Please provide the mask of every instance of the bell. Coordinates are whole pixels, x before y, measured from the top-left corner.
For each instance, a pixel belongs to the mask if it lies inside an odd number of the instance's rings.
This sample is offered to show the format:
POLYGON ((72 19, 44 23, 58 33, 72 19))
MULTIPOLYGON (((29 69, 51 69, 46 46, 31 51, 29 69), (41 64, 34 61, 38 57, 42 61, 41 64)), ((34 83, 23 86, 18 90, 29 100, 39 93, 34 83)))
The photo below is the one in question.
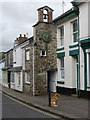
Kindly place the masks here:
POLYGON ((47 19, 47 14, 44 14, 44 19, 47 19))

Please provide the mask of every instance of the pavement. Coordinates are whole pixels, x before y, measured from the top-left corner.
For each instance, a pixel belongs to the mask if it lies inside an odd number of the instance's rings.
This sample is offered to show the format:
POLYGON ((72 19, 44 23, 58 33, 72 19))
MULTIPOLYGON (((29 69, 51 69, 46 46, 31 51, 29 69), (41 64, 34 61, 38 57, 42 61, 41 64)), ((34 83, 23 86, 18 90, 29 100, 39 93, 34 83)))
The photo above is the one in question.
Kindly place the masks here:
POLYGON ((7 87, 1 87, 0 85, 0 90, 5 94, 18 100, 29 105, 42 110, 45 111, 46 111, 59 116, 61 117, 70 119, 75 120, 81 119, 82 120, 90 120, 89 113, 90 113, 89 110, 90 106, 89 105, 90 101, 86 99, 79 98, 70 96, 60 95, 58 103, 59 106, 58 107, 54 107, 48 106, 48 95, 44 95, 38 96, 28 95, 14 90, 6 88, 7 87))

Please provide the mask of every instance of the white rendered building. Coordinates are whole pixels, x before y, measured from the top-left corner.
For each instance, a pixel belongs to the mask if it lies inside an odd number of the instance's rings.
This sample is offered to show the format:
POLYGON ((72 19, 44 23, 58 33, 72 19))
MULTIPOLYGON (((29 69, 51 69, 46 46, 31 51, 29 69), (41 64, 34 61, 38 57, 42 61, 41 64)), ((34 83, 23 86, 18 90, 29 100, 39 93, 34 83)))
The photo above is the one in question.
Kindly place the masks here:
POLYGON ((74 94, 78 94, 78 96, 81 96, 86 97, 87 95, 90 91, 90 21, 90 2, 78 3, 80 2, 73 2, 74 7, 57 18, 53 21, 54 23, 57 27, 57 64, 58 68, 57 79, 57 92, 70 95, 74 94))

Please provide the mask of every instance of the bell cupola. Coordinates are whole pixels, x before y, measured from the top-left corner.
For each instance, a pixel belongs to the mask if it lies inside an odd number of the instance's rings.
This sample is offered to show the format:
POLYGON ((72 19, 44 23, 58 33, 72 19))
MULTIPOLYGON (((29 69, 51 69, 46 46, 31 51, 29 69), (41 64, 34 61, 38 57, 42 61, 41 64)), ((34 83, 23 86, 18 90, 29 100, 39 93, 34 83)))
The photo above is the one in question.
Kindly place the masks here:
POLYGON ((45 6, 43 7, 42 7, 37 10, 38 12, 38 22, 47 22, 52 23, 53 15, 53 11, 50 7, 46 6, 45 6))

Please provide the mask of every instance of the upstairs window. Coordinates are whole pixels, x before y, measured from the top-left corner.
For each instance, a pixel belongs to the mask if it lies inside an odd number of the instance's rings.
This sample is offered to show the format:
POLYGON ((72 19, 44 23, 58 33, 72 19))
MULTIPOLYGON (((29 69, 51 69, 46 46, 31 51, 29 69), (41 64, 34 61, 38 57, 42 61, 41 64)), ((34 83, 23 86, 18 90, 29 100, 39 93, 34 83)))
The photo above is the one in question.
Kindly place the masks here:
POLYGON ((46 50, 42 50, 40 54, 40 56, 46 56, 46 50))
POLYGON ((64 46, 64 26, 63 26, 59 28, 59 42, 60 46, 64 46))
POLYGON ((29 50, 27 50, 26 53, 26 60, 29 60, 29 50))
POLYGON ((72 35, 73 43, 76 42, 78 42, 78 25, 77 20, 76 20, 72 22, 72 35))
POLYGON ((16 51, 15 49, 13 53, 15 54, 13 54, 14 64, 16 64, 16 51))

